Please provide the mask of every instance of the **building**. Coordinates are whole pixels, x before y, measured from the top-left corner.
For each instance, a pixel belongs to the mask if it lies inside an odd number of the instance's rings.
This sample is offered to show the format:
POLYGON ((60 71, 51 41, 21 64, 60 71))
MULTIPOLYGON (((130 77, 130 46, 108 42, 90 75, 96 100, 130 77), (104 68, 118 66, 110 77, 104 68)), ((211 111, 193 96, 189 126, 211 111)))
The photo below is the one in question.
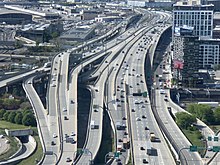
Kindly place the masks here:
POLYGON ((193 74, 198 71, 199 67, 199 56, 200 58, 199 51, 199 37, 194 37, 196 36, 187 35, 189 36, 181 36, 182 40, 183 47, 182 52, 183 50, 183 59, 184 63, 183 64, 183 68, 181 72, 182 80, 184 84, 188 84, 188 81, 193 79, 193 74))
POLYGON ((23 24, 32 22, 32 15, 27 13, 22 12, 13 10, 9 10, 4 8, 0 8, 0 23, 9 24, 15 25, 16 24, 23 24))
MULTIPOLYGON (((199 0, 197 1, 191 1, 177 2, 173 7, 173 25, 172 29, 173 51, 173 59, 179 61, 183 63, 183 69, 180 71, 183 83, 189 84, 189 82, 194 81, 194 76, 198 69, 205 68, 212 68, 215 64, 219 63, 218 58, 215 54, 217 48, 212 44, 207 44, 212 40, 213 34, 213 17, 214 5, 201 5, 199 0)), ((179 70, 174 71, 174 75, 179 71, 179 70)), ((217 56, 220 56, 219 53, 217 56)))
MULTIPOLYGON (((190 5, 183 3, 183 5, 179 5, 179 2, 177 6, 177 4, 173 5, 173 30, 179 27, 183 27, 184 25, 195 28, 194 29, 194 35, 196 36, 203 37, 212 38, 213 24, 213 14, 214 6, 212 5, 190 5)), ((173 31, 173 36, 174 34, 174 30, 173 31)))
POLYGON ((220 65, 220 39, 200 39, 199 42, 199 68, 202 69, 213 69, 215 65, 220 65))
POLYGON ((41 42, 47 42, 54 37, 58 37, 63 30, 63 24, 61 24, 58 22, 56 23, 49 23, 33 24, 29 24, 22 26, 24 27, 16 31, 16 36, 19 36, 24 37, 30 39, 34 41, 41 42))
POLYGON ((161 7, 171 7, 173 3, 171 0, 128 0, 127 3, 128 6, 141 7, 150 7, 154 8, 161 7))
POLYGON ((72 41, 84 41, 89 39, 95 36, 95 27, 85 26, 80 26, 82 27, 77 27, 66 32, 60 36, 60 40, 63 41, 69 42, 72 41))

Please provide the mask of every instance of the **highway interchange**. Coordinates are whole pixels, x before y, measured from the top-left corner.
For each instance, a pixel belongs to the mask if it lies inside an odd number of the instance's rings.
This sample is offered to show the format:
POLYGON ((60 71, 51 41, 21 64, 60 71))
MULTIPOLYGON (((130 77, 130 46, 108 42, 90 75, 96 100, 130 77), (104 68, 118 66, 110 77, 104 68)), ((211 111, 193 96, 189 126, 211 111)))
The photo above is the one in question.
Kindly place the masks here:
MULTIPOLYGON (((129 140, 130 144, 130 149, 124 149, 119 158, 110 157, 105 161, 110 161, 114 164, 127 164, 130 160, 133 165, 147 164, 176 164, 174 159, 179 159, 182 164, 197 165, 204 164, 204 160, 199 156, 198 152, 189 152, 189 150, 182 150, 179 158, 178 152, 183 148, 191 146, 191 144, 178 127, 168 112, 166 107, 171 106, 174 110, 179 111, 179 109, 168 97, 168 103, 165 99, 165 94, 161 94, 160 89, 155 89, 160 86, 158 79, 152 89, 154 100, 151 104, 146 78, 147 79, 146 61, 149 60, 151 67, 153 64, 154 52, 162 32, 170 27, 170 13, 165 12, 145 11, 141 10, 144 14, 142 21, 134 27, 128 28, 127 30, 120 33, 120 25, 105 35, 97 39, 89 41, 82 45, 68 50, 57 55, 53 59, 51 69, 47 68, 40 68, 28 73, 2 81, 0 82, 1 87, 6 86, 8 83, 28 76, 23 84, 26 93, 33 107, 37 120, 39 133, 44 152, 44 156, 40 163, 45 164, 92 164, 98 153, 102 141, 103 115, 105 110, 110 117, 112 130, 114 134, 114 145, 115 151, 111 152, 117 152, 119 146, 123 146, 122 140, 125 138, 129 140), (86 140, 83 149, 78 157, 79 152, 77 149, 77 129, 81 129, 77 124, 77 103, 78 105, 77 93, 79 77, 84 75, 83 80, 98 78, 92 84, 88 85, 92 97, 88 125, 88 129, 86 133, 86 140), (47 105, 44 107, 33 85, 38 73, 50 70, 47 93, 47 105), (71 69, 69 68, 72 52, 79 52, 84 51, 83 59, 71 69), (91 45, 96 42, 103 42, 103 46, 92 52, 84 52, 91 45), (147 154, 147 146, 150 146, 156 151, 155 155, 151 155, 147 154), (159 141, 151 142, 149 134, 153 132, 159 141), (116 37, 111 40, 107 41, 108 36, 117 33, 116 37), (144 98, 142 95, 136 96, 132 94, 144 93, 148 94, 144 98), (116 129, 119 122, 125 129, 116 129), (95 62, 101 59, 103 60, 99 65, 95 65, 95 62), (97 127, 93 127, 93 121, 97 127), (172 147, 167 145, 172 143, 172 147), (88 70, 88 74, 84 73, 88 70)), ((215 154, 207 152, 209 158, 215 154)), ((207 129, 207 134, 214 133, 207 129)), ((169 93, 169 88, 164 92, 169 93)))

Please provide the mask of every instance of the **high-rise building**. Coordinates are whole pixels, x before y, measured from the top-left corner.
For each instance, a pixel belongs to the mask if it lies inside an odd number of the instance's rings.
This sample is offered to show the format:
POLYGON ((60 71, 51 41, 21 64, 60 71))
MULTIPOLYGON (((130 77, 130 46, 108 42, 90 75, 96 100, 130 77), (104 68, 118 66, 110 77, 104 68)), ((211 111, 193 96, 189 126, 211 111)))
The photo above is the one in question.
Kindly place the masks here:
POLYGON ((183 62, 183 68, 181 77, 184 79, 187 79, 192 76, 194 72, 195 72, 201 67, 202 67, 201 63, 201 59, 202 54, 201 54, 199 43, 200 45, 200 39, 205 39, 207 40, 212 39, 213 31, 213 15, 214 5, 201 5, 201 0, 194 1, 190 0, 190 1, 177 2, 173 7, 173 25, 172 29, 173 51, 173 56, 174 60, 177 60, 183 62))
POLYGON ((173 6, 173 34, 174 36, 175 28, 180 28, 184 26, 193 27, 194 29, 194 35, 200 37, 205 37, 212 38, 213 22, 213 14, 214 6, 212 5, 189 5, 185 3, 184 2, 181 6, 180 3, 178 3, 173 6))

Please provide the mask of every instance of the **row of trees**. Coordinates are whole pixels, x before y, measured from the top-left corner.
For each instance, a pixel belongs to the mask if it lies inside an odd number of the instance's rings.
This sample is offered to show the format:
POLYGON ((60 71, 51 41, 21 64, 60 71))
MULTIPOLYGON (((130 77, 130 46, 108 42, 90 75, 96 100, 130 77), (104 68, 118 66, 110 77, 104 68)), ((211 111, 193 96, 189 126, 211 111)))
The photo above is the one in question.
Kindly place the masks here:
POLYGON ((37 124, 35 118, 35 117, 31 111, 30 110, 16 111, 12 111, 0 110, 0 118, 4 120, 12 123, 21 124, 27 126, 36 126, 37 124))
POLYGON ((209 105, 195 104, 191 104, 187 106, 187 111, 204 122, 209 125, 212 124, 220 124, 220 107, 214 109, 210 106, 209 105))

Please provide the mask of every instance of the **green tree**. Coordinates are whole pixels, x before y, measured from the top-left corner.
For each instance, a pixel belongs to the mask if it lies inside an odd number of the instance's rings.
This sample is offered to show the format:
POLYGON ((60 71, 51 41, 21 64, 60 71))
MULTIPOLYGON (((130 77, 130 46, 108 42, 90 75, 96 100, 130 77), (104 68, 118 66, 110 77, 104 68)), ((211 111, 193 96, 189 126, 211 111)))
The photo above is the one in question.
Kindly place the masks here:
POLYGON ((6 121, 8 121, 8 116, 9 116, 11 112, 7 111, 6 111, 3 116, 3 119, 6 121))
POLYGON ((8 121, 12 123, 16 123, 15 122, 16 111, 15 113, 14 111, 10 113, 8 117, 8 121))
POLYGON ((191 115, 185 112, 180 112, 176 113, 176 122, 181 128, 186 129, 192 125, 192 124, 196 122, 196 117, 193 115, 191 115))
POLYGON ((214 115, 216 124, 220 124, 220 107, 216 108, 214 111, 214 115))
POLYGON ((30 113, 28 113, 24 115, 22 119, 22 124, 26 126, 36 126, 37 125, 36 122, 34 115, 30 113))
POLYGON ((214 118, 214 114, 211 106, 207 105, 197 104, 190 104, 189 106, 188 104, 187 111, 192 114, 193 114, 198 118, 204 122, 208 124, 210 124, 214 123, 215 119, 214 118))
POLYGON ((6 110, 1 109, 0 112, 0 118, 3 118, 4 113, 6 113, 6 110))
POLYGON ((22 120, 23 116, 22 113, 18 112, 15 117, 15 123, 18 124, 22 124, 22 120))

